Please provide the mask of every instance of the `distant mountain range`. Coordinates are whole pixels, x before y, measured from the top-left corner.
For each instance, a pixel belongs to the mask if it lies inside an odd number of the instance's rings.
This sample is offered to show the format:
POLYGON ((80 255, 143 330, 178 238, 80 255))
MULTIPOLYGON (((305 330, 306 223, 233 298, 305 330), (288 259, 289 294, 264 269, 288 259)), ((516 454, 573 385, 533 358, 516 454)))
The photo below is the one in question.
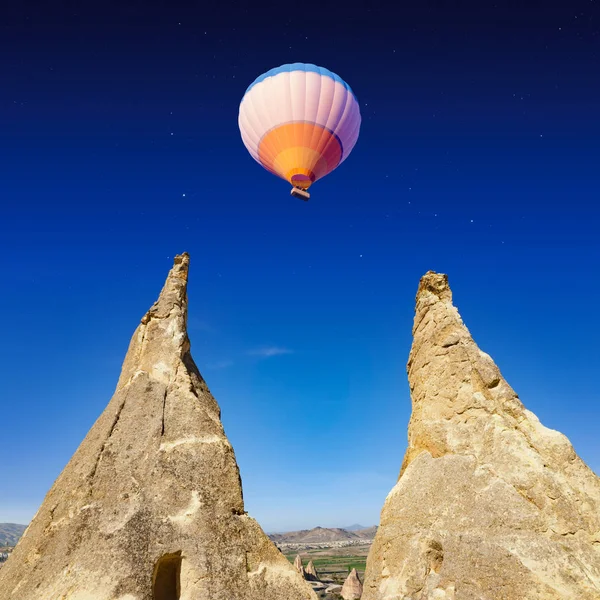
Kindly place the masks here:
MULTIPOLYGON (((304 530, 269 534, 269 538, 274 542, 287 543, 314 543, 362 539, 369 540, 373 539, 377 530, 377 526, 365 527, 355 524, 350 526, 342 528, 328 528, 318 527, 308 530, 304 530)), ((25 525, 6 523, 0 523, 0 546, 14 546, 26 529, 25 525)))
POLYGON ((364 539, 365 540, 372 540, 375 536, 377 530, 377 526, 363 528, 357 525, 352 527, 352 531, 346 528, 328 528, 318 527, 308 530, 304 530, 281 533, 274 533, 268 535, 272 541, 280 543, 314 543, 364 539))
POLYGON ((346 526, 345 526, 340 529, 343 529, 347 531, 355 531, 359 530, 368 529, 369 528, 359 524, 352 524, 354 525, 346 526))
POLYGON ((24 525, 9 523, 0 523, 0 546, 14 546, 17 542, 27 527, 24 525))

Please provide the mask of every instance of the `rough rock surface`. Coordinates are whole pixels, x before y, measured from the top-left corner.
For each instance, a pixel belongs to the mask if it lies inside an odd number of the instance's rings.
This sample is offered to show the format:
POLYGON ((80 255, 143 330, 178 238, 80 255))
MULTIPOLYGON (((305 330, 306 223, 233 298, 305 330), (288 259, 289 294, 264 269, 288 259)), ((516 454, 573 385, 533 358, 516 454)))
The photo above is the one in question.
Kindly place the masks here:
POLYGON ((310 560, 305 570, 305 578, 308 580, 315 581, 319 581, 318 573, 317 572, 314 564, 312 560, 310 560))
POLYGON ((344 600, 359 600, 363 593, 363 586, 360 580, 357 572, 354 567, 343 584, 340 594, 344 600))
POLYGON ((543 426, 534 414, 525 409, 490 357, 478 348, 452 303, 452 295, 445 275, 429 272, 422 278, 418 291, 408 372, 413 407, 408 436, 409 442, 398 481, 385 500, 379 528, 367 562, 363 600, 600 600, 600 480, 579 458, 565 435, 543 426))
POLYGON ((192 359, 186 328, 188 255, 177 256, 159 298, 142 320, 133 336, 114 395, 48 493, 42 505, 0 573, 0 600, 316 600, 316 596, 256 523, 244 511, 240 476, 233 450, 223 431, 219 408, 192 359))

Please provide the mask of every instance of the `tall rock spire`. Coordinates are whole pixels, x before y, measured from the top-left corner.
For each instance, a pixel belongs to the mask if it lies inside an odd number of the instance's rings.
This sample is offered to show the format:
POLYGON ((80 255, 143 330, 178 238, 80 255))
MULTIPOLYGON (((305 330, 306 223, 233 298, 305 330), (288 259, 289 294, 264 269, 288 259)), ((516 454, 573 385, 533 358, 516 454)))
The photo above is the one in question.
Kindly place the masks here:
POLYGON ((145 315, 133 335, 114 396, 53 485, 9 560, 0 571, 0 600, 242 600, 317 600, 313 592, 244 509, 240 476, 233 449, 225 435, 220 419, 220 410, 191 357, 187 328, 187 283, 189 255, 177 256, 158 300, 145 315))
POLYGON ((312 559, 309 561, 305 570, 305 577, 307 580, 314 581, 320 581, 318 573, 312 559))
POLYGON ((305 578, 305 571, 304 567, 302 563, 302 560, 299 554, 297 554, 294 561, 293 565, 297 572, 304 578, 305 578))
POLYGON ((446 275, 429 272, 420 280, 413 331, 414 339, 407 367, 413 408, 408 430, 408 445, 398 481, 385 500, 379 528, 367 561, 363 600, 563 600, 567 598, 590 600, 600 599, 600 480, 579 458, 565 435, 542 426, 536 416, 525 408, 490 357, 477 347, 453 303, 446 275))
POLYGON ((343 584, 340 594, 344 600, 360 600, 363 592, 363 586, 360 581, 358 574, 355 568, 353 568, 343 584))

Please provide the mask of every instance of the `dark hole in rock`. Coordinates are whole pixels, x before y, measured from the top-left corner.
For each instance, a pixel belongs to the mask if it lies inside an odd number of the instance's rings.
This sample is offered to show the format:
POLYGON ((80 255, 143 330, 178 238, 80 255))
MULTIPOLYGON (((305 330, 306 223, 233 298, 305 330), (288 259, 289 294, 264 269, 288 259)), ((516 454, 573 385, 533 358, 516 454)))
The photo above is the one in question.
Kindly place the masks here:
POLYGON ((438 573, 443 563, 444 557, 443 547, 440 542, 434 540, 430 540, 428 544, 428 548, 426 553, 430 569, 437 573, 438 573))
POLYGON ((181 555, 181 550, 177 552, 163 555, 157 562, 155 566, 152 580, 153 586, 153 600, 179 600, 181 587, 180 584, 181 564, 182 560, 181 555))

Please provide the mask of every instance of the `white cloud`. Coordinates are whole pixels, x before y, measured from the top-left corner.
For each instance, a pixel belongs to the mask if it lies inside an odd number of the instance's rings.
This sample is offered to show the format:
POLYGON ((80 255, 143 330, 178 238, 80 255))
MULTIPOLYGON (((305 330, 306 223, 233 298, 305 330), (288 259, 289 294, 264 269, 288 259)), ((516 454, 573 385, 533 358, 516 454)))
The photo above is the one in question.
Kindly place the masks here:
POLYGON ((248 354, 253 356, 257 356, 265 358, 281 355, 294 353, 289 349, 283 347, 275 346, 266 346, 249 351, 248 354))
POLYGON ((231 366, 234 364, 232 360, 222 360, 214 363, 207 364, 205 368, 209 370, 217 370, 226 368, 231 366))

